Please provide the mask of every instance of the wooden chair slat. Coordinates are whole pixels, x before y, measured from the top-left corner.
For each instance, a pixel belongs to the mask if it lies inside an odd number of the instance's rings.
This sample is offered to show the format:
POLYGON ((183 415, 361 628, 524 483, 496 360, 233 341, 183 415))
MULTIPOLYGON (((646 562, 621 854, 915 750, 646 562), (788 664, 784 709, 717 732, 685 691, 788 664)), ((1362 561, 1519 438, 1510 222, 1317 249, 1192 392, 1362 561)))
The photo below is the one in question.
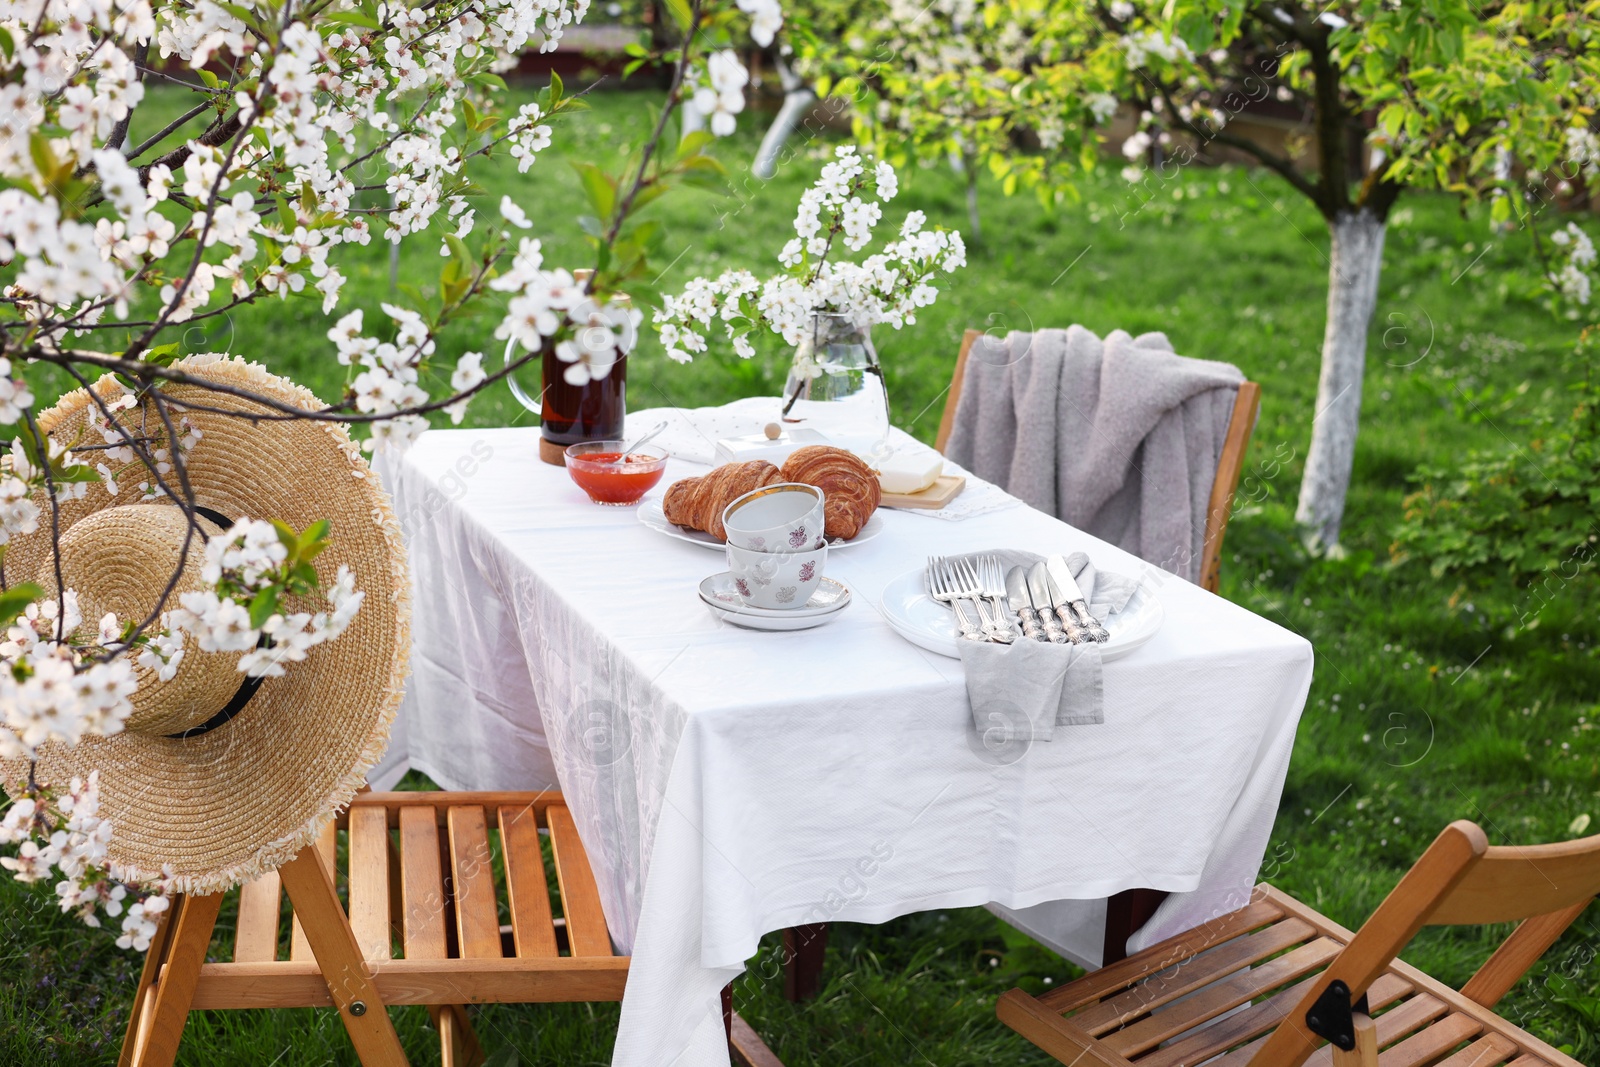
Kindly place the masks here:
POLYGON ((1132 1058, 1165 1041, 1267 992, 1299 979, 1327 964, 1342 947, 1330 939, 1320 938, 1260 965, 1208 986, 1191 996, 1102 1039, 1109 1047, 1122 1055, 1132 1058))
MULTIPOLYGON (((1208 1058, 1274 1029, 1292 1011, 1296 1009, 1316 979, 1309 979, 1283 989, 1269 998, 1221 1019, 1151 1052, 1139 1061, 1141 1067, 1181 1067, 1188 1064, 1197 1064, 1208 1058)), ((1378 1017, 1380 1042, 1383 1038, 1382 1017, 1378 1017)), ((1442 1004, 1437 1008, 1440 1015, 1446 1010, 1442 1004)))
POLYGON ((238 916, 233 959, 237 962, 273 962, 277 957, 281 910, 281 880, 277 871, 273 870, 240 887, 238 916))
POLYGON ((1479 924, 1522 920, 1565 910, 1600 893, 1600 834, 1586 838, 1546 845, 1522 847, 1490 847, 1427 919, 1430 924, 1479 924))
POLYGON ((503 955, 499 930, 498 913, 491 852, 483 807, 476 805, 449 808, 448 826, 453 875, 457 937, 461 958, 498 958, 503 955))
MULTIPOLYGON (((330 871, 336 870, 337 838, 337 825, 331 822, 316 839, 315 848, 330 871)), ((307 961, 313 958, 300 918, 297 914, 292 914, 290 957, 291 961, 307 961)))
POLYGON ((366 960, 382 960, 391 958, 391 931, 390 842, 387 821, 381 808, 364 807, 349 812, 348 877, 350 925, 366 960))
MULTIPOLYGON (((447 809, 461 805, 478 805, 488 810, 501 806, 532 807, 541 817, 549 805, 562 803, 562 794, 556 790, 536 793, 509 791, 406 791, 402 792, 371 792, 358 794, 351 800, 350 811, 364 806, 385 809, 390 829, 398 829, 398 812, 404 808, 431 808, 440 827, 445 826, 447 809)), ((338 816, 338 824, 343 829, 348 818, 348 811, 338 816)))
POLYGON ((611 956, 612 948, 593 873, 569 810, 564 806, 551 805, 546 812, 557 871, 569 945, 573 956, 611 956))
POLYGON ((1379 1067, 1424 1067, 1482 1032, 1481 1024, 1465 1015, 1457 1013, 1446 1017, 1387 1049, 1379 1056, 1379 1067))
POLYGON ((1228 975, 1313 938, 1317 931, 1300 919, 1287 919, 1247 936, 1239 937, 1173 968, 1167 968, 1120 994, 1084 1008, 1072 1017, 1073 1024, 1097 1036, 1134 1020, 1166 1004, 1228 975))
POLYGON ((499 807, 498 814, 515 948, 518 958, 557 957, 558 953, 535 812, 529 807, 499 807))
MULTIPOLYGON (((1380 1011, 1414 992, 1411 984, 1393 975, 1385 975, 1376 981, 1368 992, 1369 1006, 1374 1011, 1380 1011)), ((1249 1067, 1258 1051, 1267 1041, 1268 1037, 1261 1037, 1235 1050, 1217 1062, 1217 1067, 1249 1067)), ((1307 1061, 1308 1066, 1328 1067, 1331 1063, 1330 1051, 1325 1047, 1307 1061)))
POLYGON ((1467 1047, 1439 1062, 1435 1067, 1499 1067, 1517 1054, 1517 1045, 1502 1035, 1489 1033, 1475 1041, 1467 1047))
POLYGON ((1112 1052, 1086 1032, 1074 1026, 1071 1019, 1065 1019, 1020 989, 1011 989, 997 998, 996 1013, 1002 1022, 1063 1064, 1069 1064, 1073 1067, 1134 1067, 1127 1059, 1112 1052))
POLYGON ((1040 1003, 1055 1011, 1066 1012, 1120 992, 1152 972, 1175 964, 1281 919, 1284 912, 1275 903, 1262 900, 1253 900, 1244 907, 1154 945, 1039 998, 1040 1003))
POLYGON ((1532 1054, 1528 1054, 1522 1056, 1511 1062, 1510 1067, 1551 1067, 1546 1061, 1532 1054))
POLYGON ((448 958, 448 946, 445 926, 446 902, 440 864, 440 841, 434 808, 426 806, 409 806, 400 809, 398 817, 401 842, 402 895, 404 919, 404 951, 407 959, 434 960, 448 958))

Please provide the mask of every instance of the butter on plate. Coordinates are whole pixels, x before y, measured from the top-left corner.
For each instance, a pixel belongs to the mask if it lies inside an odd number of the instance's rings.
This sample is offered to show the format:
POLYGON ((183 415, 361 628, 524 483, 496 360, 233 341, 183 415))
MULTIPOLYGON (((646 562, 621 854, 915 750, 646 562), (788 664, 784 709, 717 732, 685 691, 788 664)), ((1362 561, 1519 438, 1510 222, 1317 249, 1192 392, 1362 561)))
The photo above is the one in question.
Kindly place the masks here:
POLYGON ((936 451, 921 445, 898 449, 888 457, 871 461, 878 471, 880 484, 883 492, 893 494, 914 494, 932 487, 943 472, 944 458, 936 451))

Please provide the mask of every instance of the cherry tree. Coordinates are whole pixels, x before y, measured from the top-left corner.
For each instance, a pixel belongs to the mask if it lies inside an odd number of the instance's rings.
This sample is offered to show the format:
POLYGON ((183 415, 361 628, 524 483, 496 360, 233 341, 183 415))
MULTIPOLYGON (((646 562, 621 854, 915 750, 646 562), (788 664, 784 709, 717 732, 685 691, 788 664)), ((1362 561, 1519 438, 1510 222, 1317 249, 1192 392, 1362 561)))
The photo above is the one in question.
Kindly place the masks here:
POLYGON ((1219 146, 1243 153, 1314 204, 1330 230, 1329 283, 1320 380, 1296 515, 1314 544, 1337 545, 1356 445, 1368 333, 1377 296, 1387 218, 1405 188, 1446 190, 1469 200, 1488 197, 1496 226, 1534 226, 1562 183, 1593 176, 1600 161, 1592 125, 1600 90, 1599 22, 1576 0, 1536 4, 1475 3, 1470 0, 1336 0, 1332 3, 1151 0, 1051 4, 1036 0, 939 0, 926 16, 864 21, 850 34, 796 33, 796 46, 834 91, 852 98, 863 135, 924 155, 973 144, 1007 191, 1032 186, 1049 203, 1070 192, 1072 170, 1096 165, 1118 104, 1132 105, 1139 127, 1122 145, 1136 198, 1152 196, 1183 166, 1219 146), (1232 122, 1253 103, 1270 99, 1297 110, 1310 132, 1308 150, 1292 157, 1239 134, 1232 122), (989 40, 1010 43, 1009 50, 984 49, 989 40))
MULTIPOLYGON (((212 415, 366 424, 370 449, 401 449, 440 411, 459 421, 477 393, 549 351, 571 364, 613 361, 625 353, 640 314, 616 295, 649 296, 647 257, 660 241, 659 226, 638 213, 678 184, 716 185, 723 168, 707 151, 747 77, 735 51, 748 34, 767 44, 783 21, 777 0, 698 0, 670 5, 680 33, 665 62, 673 73, 659 117, 619 174, 585 169, 594 217, 540 222, 582 228, 592 245, 594 270, 584 281, 545 263, 534 221, 512 197, 486 203, 472 175, 498 156, 526 174, 581 103, 554 77, 536 101, 508 106, 501 76, 525 49, 551 50, 587 12, 589 0, 191 0, 5 0, 0 6, 0 421, 15 437, 0 477, 0 759, 34 761, 41 746, 120 732, 138 685, 134 665, 168 678, 188 646, 237 654, 240 675, 260 677, 291 671, 313 645, 339 638, 364 597, 344 571, 322 589, 308 562, 331 534, 325 522, 295 531, 265 515, 204 538, 184 459, 197 437, 185 416, 197 388, 251 402, 257 413, 205 407, 212 415), (61 582, 58 506, 135 478, 145 499, 176 504, 188 522, 177 569, 203 551, 203 588, 172 598, 177 576, 146 619, 81 619, 75 590, 61 582), (192 371, 207 355, 184 351, 184 330, 242 305, 271 300, 298 301, 328 317, 326 356, 346 371, 343 395, 312 410, 192 371), (362 306, 345 299, 343 261, 374 239, 417 249, 442 264, 435 299, 362 306), (63 442, 41 431, 35 414, 46 367, 82 386, 110 371, 120 387, 91 393, 90 440, 63 442), (437 340, 478 309, 491 311, 514 356, 492 373, 476 351, 441 364, 437 340), (6 543, 49 528, 57 580, 33 584, 5 572, 6 543), (137 142, 129 136, 157 81, 189 96, 181 115, 137 142), (713 131, 678 142, 663 137, 683 101, 707 92, 713 131), (290 614, 281 603, 324 597, 326 611, 290 614)), ((105 844, 115 829, 96 816, 96 779, 38 783, 32 774, 0 822, 0 843, 19 846, 1 862, 23 881, 56 879, 60 906, 97 925, 99 913, 123 917, 122 943, 144 949, 165 902, 162 885, 122 885, 105 873, 105 844)), ((272 365, 271 349, 246 353, 272 365)))

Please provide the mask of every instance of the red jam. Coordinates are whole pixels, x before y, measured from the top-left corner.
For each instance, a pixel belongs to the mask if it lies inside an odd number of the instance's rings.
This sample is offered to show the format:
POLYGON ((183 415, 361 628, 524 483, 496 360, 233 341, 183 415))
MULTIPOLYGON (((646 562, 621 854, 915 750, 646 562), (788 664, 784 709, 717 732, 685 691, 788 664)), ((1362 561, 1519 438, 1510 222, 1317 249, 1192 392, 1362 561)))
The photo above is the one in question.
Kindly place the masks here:
POLYGON ((568 457, 567 466, 571 478, 598 504, 635 504, 663 478, 665 464, 663 458, 640 454, 630 455, 624 458, 622 452, 595 452, 568 457))

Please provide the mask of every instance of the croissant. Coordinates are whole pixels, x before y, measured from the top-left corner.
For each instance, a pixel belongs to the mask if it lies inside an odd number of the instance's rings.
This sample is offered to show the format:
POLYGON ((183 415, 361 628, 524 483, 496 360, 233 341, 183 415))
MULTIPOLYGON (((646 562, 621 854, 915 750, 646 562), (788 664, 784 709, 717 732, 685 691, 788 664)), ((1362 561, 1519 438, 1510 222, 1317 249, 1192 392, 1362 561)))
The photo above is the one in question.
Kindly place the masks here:
POLYGON ((802 447, 790 454, 782 469, 782 480, 810 484, 824 493, 825 534, 830 539, 853 538, 869 520, 881 501, 881 489, 876 472, 852 452, 829 446, 814 445, 802 447))
POLYGON ((663 510, 668 522, 708 533, 720 540, 726 541, 726 532, 722 522, 722 514, 729 503, 749 491, 784 480, 778 468, 764 459, 722 465, 703 476, 680 480, 669 487, 663 500, 663 510))

